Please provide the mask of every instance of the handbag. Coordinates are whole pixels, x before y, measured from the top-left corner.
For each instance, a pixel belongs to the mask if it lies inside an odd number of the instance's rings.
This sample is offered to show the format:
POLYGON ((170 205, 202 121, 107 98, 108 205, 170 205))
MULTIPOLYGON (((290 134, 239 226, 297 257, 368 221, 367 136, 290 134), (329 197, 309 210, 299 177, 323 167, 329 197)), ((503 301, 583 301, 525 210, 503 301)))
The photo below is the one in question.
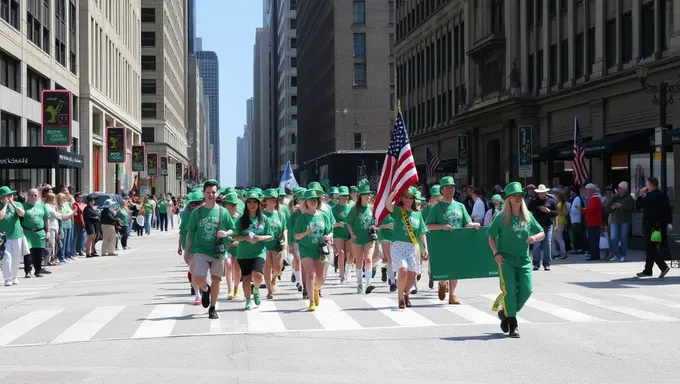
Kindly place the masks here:
POLYGON ((661 243, 662 239, 662 235, 660 230, 656 229, 652 231, 650 238, 651 242, 657 243, 661 243))
POLYGON ((600 236, 599 243, 599 249, 609 249, 610 247, 609 240, 606 236, 605 234, 604 234, 600 236))

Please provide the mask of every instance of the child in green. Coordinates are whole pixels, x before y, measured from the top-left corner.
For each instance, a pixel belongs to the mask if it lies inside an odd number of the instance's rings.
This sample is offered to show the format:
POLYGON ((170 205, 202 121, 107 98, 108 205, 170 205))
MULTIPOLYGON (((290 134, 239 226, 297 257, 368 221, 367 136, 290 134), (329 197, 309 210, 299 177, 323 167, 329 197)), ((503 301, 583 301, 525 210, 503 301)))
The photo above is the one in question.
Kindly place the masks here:
POLYGON ((355 257, 355 263, 357 271, 364 269, 364 274, 357 273, 357 293, 362 294, 366 293, 370 294, 375 288, 371 283, 373 275, 373 259, 375 247, 375 242, 377 239, 377 231, 374 225, 374 220, 372 216, 372 207, 369 203, 370 196, 372 192, 368 183, 364 182, 359 186, 359 197, 357 202, 353 207, 346 220, 348 230, 352 239, 352 252, 355 257))
POLYGON ((347 253, 351 253, 350 235, 345 222, 347 217, 352 210, 352 206, 348 204, 349 198, 349 189, 345 186, 338 187, 338 202, 332 209, 333 216, 336 222, 333 226, 333 236, 335 248, 337 252, 336 258, 337 256, 336 268, 338 269, 340 276, 340 283, 344 284, 347 277, 347 272, 346 263, 347 253))
POLYGON ((268 189, 263 192, 263 196, 265 207, 262 214, 269 220, 273 239, 266 243, 267 254, 264 269, 264 277, 268 292, 267 299, 272 299, 276 288, 276 282, 282 268, 282 259, 285 253, 286 238, 287 230, 286 228, 287 224, 284 214, 281 212, 278 200, 278 189, 268 189))
POLYGON ((529 246, 544 239, 545 235, 542 228, 528 210, 524 201, 524 192, 520 182, 512 182, 505 187, 505 201, 503 211, 495 217, 488 231, 490 247, 499 266, 499 275, 501 291, 493 306, 493 311, 497 311, 502 303, 503 310, 498 311, 498 315, 501 320, 501 329, 511 337, 518 339, 519 335, 516 314, 520 311, 532 293, 532 260, 529 254, 529 246))
POLYGON ((302 213, 300 207, 304 202, 303 197, 306 190, 303 188, 297 188, 294 191, 294 198, 292 202, 292 207, 293 211, 291 212, 287 222, 288 237, 287 238, 289 251, 293 254, 293 271, 291 275, 291 282, 295 282, 297 290, 303 294, 303 300, 307 298, 306 292, 303 288, 302 276, 300 259, 297 240, 295 239, 294 232, 296 222, 302 213))
MULTIPOLYGON (((241 279, 241 271, 237 259, 238 241, 234 241, 233 236, 226 239, 229 245, 228 252, 229 257, 225 261, 225 273, 228 291, 227 300, 233 300, 234 297, 238 296, 238 286, 241 279)), ((241 202, 235 192, 227 192, 224 198, 224 202, 228 211, 234 222, 237 222, 241 215, 238 211, 238 203, 241 202)))

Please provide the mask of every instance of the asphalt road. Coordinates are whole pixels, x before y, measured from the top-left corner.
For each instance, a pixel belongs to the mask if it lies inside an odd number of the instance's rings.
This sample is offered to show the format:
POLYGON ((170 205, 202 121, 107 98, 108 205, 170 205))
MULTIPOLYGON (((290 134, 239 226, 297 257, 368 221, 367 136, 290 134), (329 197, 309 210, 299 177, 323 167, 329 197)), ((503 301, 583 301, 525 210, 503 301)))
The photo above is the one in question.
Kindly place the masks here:
POLYGON ((534 295, 520 315, 521 339, 509 339, 501 333, 490 307, 499 291, 497 279, 461 281, 457 293, 464 305, 454 306, 441 303, 422 280, 419 294, 412 297, 412 309, 397 311, 395 297, 377 278, 377 289, 370 295, 358 296, 352 283, 341 287, 332 275, 317 312, 306 312, 306 305, 290 282, 288 269, 275 299, 246 314, 243 299, 219 301, 220 320, 208 320, 205 309, 191 306, 185 267, 176 253, 176 232, 130 238, 133 249, 115 257, 102 257, 51 268, 54 273, 41 279, 21 279, 20 286, 0 287, 0 384, 56 383, 178 383, 197 382, 270 384, 275 383, 426 383, 679 383, 680 371, 680 274, 674 269, 664 280, 631 278, 642 269, 641 254, 629 255, 630 262, 589 264, 576 257, 556 264, 550 272, 534 272, 534 295))

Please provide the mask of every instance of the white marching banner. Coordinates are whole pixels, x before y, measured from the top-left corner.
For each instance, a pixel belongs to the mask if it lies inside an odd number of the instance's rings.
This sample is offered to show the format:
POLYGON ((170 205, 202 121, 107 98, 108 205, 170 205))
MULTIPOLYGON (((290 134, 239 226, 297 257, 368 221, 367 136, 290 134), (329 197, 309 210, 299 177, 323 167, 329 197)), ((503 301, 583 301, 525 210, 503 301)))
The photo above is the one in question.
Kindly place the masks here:
POLYGON ((289 190, 299 187, 294 175, 290 162, 288 162, 286 167, 281 177, 280 181, 279 188, 285 188, 289 190))

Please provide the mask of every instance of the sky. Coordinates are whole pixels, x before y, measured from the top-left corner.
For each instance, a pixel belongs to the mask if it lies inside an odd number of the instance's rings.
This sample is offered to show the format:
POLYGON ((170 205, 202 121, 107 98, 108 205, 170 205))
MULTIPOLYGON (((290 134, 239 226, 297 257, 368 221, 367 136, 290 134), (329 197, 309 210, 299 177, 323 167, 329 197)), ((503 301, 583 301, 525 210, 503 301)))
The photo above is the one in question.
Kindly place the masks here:
POLYGON ((263 20, 262 1, 256 0, 196 0, 197 16, 196 20, 197 28, 196 36, 202 38, 202 49, 206 51, 215 51, 218 55, 220 75, 220 145, 221 159, 220 184, 227 186, 234 186, 236 181, 236 137, 243 135, 243 127, 246 122, 246 100, 253 95, 253 51, 256 28, 261 27, 263 20))

